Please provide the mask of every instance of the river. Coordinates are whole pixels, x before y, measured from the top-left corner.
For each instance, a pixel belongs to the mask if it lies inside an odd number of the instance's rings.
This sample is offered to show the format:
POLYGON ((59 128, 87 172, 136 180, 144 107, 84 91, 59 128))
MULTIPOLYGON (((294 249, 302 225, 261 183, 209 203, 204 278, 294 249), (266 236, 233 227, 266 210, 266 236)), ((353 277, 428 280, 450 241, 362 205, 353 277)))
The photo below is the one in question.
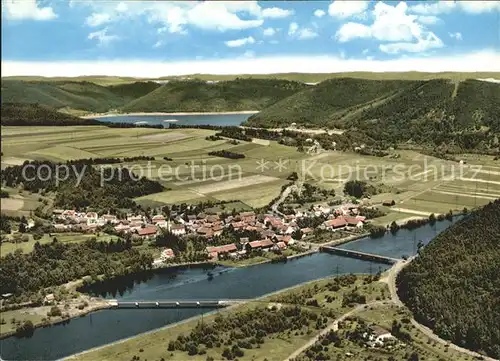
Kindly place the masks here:
POLYGON ((161 124, 165 127, 169 127, 170 124, 189 125, 204 125, 227 126, 238 126, 249 118, 253 114, 195 114, 191 115, 116 115, 99 117, 98 120, 103 122, 124 123, 132 123, 145 122, 150 125, 154 125, 161 124))
MULTIPOLYGON (((337 274, 374 272, 387 269, 386 265, 322 253, 315 254, 283 263, 270 263, 235 269, 215 268, 213 280, 207 280, 206 271, 199 269, 194 269, 163 271, 155 274, 147 281, 120 287, 115 286, 104 291, 104 297, 126 300, 189 299, 239 299, 252 298, 305 282, 337 274)), ((183 320, 210 310, 124 309, 119 310, 103 310, 72 320, 67 324, 37 329, 31 338, 21 338, 11 337, 0 341, 2 359, 10 360, 53 360, 183 320)), ((413 231, 401 230, 395 235, 387 234, 379 239, 363 238, 341 247, 394 257, 414 254, 416 242, 421 240, 426 244, 437 234, 451 225, 450 221, 437 222, 434 226, 427 225, 413 231)))

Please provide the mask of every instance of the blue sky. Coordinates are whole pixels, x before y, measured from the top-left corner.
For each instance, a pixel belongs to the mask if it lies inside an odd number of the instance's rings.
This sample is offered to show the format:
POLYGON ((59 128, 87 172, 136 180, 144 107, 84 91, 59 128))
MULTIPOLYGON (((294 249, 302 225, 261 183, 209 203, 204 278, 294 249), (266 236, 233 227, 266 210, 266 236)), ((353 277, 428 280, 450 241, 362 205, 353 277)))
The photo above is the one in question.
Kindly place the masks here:
POLYGON ((446 70, 479 71, 500 71, 500 1, 422 1, 418 2, 380 1, 306 1, 299 2, 243 1, 234 2, 216 1, 190 1, 176 2, 160 1, 2 0, 2 70, 4 75, 87 75, 91 74, 151 76, 199 72, 226 73, 266 73, 280 71, 320 72, 325 71, 370 70, 376 71, 402 70, 442 71, 446 70))

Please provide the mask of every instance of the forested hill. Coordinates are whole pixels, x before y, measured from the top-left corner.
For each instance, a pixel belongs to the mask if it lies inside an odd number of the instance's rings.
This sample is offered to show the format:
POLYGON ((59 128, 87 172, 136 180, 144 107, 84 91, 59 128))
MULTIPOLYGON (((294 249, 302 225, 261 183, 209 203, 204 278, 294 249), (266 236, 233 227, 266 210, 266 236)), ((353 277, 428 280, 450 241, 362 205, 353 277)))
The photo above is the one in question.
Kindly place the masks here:
POLYGON ((413 312, 417 320, 433 329, 438 335, 458 345, 474 350, 483 352, 495 358, 500 358, 500 200, 498 200, 471 214, 441 234, 422 250, 421 254, 400 273, 397 281, 399 296, 413 312))
POLYGON ((148 81, 103 86, 87 81, 27 81, 7 79, 2 79, 2 102, 17 103, 35 103, 59 110, 93 112, 106 112, 112 110, 118 110, 126 112, 155 112, 159 111, 172 112, 178 111, 193 112, 259 110, 308 87, 303 83, 285 80, 269 79, 238 79, 214 83, 193 80, 185 81, 171 81, 165 84, 148 81))
POLYGON ((294 122, 302 125, 316 127, 334 127, 354 130, 386 145, 402 143, 413 143, 464 149, 480 148, 487 149, 495 146, 498 140, 497 136, 500 131, 500 84, 474 80, 455 82, 445 79, 440 79, 425 81, 403 81, 348 79, 328 80, 281 101, 249 118, 248 125, 268 127, 287 126, 294 122))
POLYGON ((36 104, 3 103, 1 106, 1 117, 0 124, 3 126, 13 125, 18 126, 28 126, 51 125, 55 126, 72 125, 98 125, 102 123, 92 119, 85 119, 58 112, 48 107, 36 104))
POLYGON ((140 82, 130 83, 108 86, 103 86, 87 81, 32 81, 6 80, 2 79, 2 102, 19 103, 36 103, 56 109, 64 109, 77 110, 91 112, 104 112, 121 107, 134 99, 139 98, 155 89, 161 85, 153 82, 140 82))
POLYGON ((175 112, 201 112, 224 111, 255 110, 260 110, 309 87, 303 83, 284 80, 268 79, 235 79, 235 80, 213 83, 202 81, 172 81, 144 96, 131 102, 121 109, 126 112, 152 112, 156 111, 175 112))
POLYGON ((362 105, 386 98, 395 93, 420 82, 396 80, 373 80, 345 78, 327 80, 284 99, 263 110, 249 119, 249 123, 256 126, 271 127, 288 125, 292 122, 308 126, 328 126, 341 119, 348 113, 355 110, 357 106, 362 105))

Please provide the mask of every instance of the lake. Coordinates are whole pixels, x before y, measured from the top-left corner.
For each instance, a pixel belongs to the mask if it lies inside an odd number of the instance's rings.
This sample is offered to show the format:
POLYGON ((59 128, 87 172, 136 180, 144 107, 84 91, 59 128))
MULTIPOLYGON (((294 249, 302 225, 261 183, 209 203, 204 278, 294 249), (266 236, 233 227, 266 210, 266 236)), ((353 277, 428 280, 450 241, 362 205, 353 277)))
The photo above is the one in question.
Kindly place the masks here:
POLYGON ((238 126, 248 119, 253 114, 194 114, 192 115, 120 115, 108 116, 97 118, 97 120, 105 122, 122 123, 132 123, 145 122, 150 125, 154 125, 161 124, 165 127, 169 127, 170 124, 189 125, 203 125, 226 126, 238 126))
MULTIPOLYGON (((387 269, 387 265, 323 253, 317 253, 312 255, 292 260, 285 263, 268 263, 244 268, 230 269, 219 267, 213 270, 214 278, 209 281, 204 269, 166 270, 153 275, 149 280, 125 285, 116 284, 106 290, 99 289, 95 292, 107 298, 115 298, 125 300, 190 299, 239 299, 252 298, 305 282, 337 274, 378 272, 387 269)), ((121 309, 119 310, 104 310, 71 320, 68 324, 36 329, 32 338, 19 338, 11 337, 0 341, 2 359, 9 360, 45 360, 61 358, 79 352, 171 324, 211 310, 201 310, 191 309, 179 310, 157 309, 121 309)), ((379 239, 363 238, 344 245, 341 247, 377 254, 399 258, 403 255, 413 255, 416 251, 416 244, 420 239, 426 244, 439 233, 455 222, 457 218, 452 221, 437 222, 434 226, 427 225, 412 231, 400 230, 395 236, 389 233, 379 239)))

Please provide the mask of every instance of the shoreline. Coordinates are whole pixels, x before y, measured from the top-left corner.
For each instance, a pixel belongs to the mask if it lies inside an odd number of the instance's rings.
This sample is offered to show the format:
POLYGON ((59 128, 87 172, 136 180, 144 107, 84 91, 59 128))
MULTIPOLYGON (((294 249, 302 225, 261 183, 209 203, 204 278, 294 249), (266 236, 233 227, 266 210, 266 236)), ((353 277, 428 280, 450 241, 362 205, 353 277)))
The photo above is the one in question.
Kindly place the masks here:
POLYGON ((255 114, 259 112, 255 110, 247 110, 245 111, 233 111, 211 112, 143 112, 121 113, 99 113, 89 114, 81 116, 81 118, 88 119, 95 119, 116 116, 175 116, 198 115, 226 115, 249 114, 255 114))
MULTIPOLYGON (((112 308, 107 299, 94 298, 87 308, 82 310, 75 310, 74 314, 67 318, 63 318, 43 323, 34 323, 34 327, 35 329, 55 326, 64 322, 68 322, 72 319, 85 316, 90 313, 112 308)), ((228 266, 223 263, 201 262, 197 262, 181 264, 166 264, 154 268, 151 270, 181 269, 195 267, 211 266, 216 267, 220 266, 227 268, 245 268, 270 263, 271 263, 275 260, 269 259, 254 263, 228 266)), ((304 257, 310 256, 317 253, 320 253, 320 247, 324 245, 341 245, 365 237, 370 234, 364 234, 354 235, 316 245, 314 248, 289 256, 287 256, 285 262, 304 257)), ((15 336, 15 330, 0 334, 0 340, 15 336)), ((272 293, 278 293, 287 290, 283 289, 272 293)), ((258 297, 263 298, 272 294, 268 294, 258 297)), ((145 332, 153 332, 160 329, 155 329, 145 332)), ((187 321, 191 319, 188 319, 177 322, 180 323, 187 321)), ((298 287, 301 285, 291 286, 291 288, 298 287)), ((307 281, 306 283, 317 281, 317 280, 307 281)), ((83 296, 88 296, 85 292, 83 296)), ((163 327, 168 327, 172 325, 167 325, 163 327)), ((139 336, 139 334, 131 337, 139 336)), ((79 280, 74 282, 79 282, 79 280)))
MULTIPOLYGON (((117 340, 107 344, 99 346, 61 358, 58 360, 69 360, 77 358, 82 355, 114 345, 123 343, 137 337, 153 334, 165 330, 199 319, 201 315, 197 315, 192 317, 148 331, 143 332, 123 339, 117 340)), ((203 317, 209 316, 218 312, 229 312, 250 302, 259 300, 260 301, 266 298, 282 293, 291 291, 297 288, 303 287, 307 285, 337 277, 333 273, 332 275, 323 277, 313 280, 303 282, 299 284, 288 287, 259 296, 250 300, 246 301, 224 308, 222 311, 218 310, 211 311, 203 314, 203 317)), ((365 275, 364 273, 355 273, 355 275, 360 276, 365 275)))

